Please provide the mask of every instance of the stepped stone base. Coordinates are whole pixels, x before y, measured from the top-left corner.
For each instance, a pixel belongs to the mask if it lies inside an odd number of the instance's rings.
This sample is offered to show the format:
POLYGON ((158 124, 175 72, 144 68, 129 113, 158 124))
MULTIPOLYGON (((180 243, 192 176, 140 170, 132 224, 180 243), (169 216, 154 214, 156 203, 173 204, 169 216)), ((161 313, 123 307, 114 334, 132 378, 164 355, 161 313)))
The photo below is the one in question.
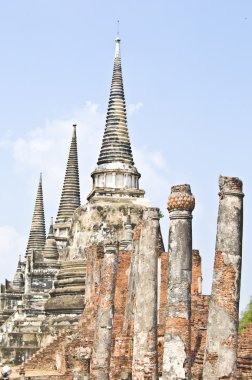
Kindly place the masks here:
POLYGON ((85 285, 86 271, 86 260, 77 259, 79 260, 69 260, 62 263, 60 270, 57 276, 57 279, 54 283, 54 288, 50 293, 50 297, 45 305, 45 311, 46 315, 74 314, 80 315, 83 311, 84 305, 85 285))

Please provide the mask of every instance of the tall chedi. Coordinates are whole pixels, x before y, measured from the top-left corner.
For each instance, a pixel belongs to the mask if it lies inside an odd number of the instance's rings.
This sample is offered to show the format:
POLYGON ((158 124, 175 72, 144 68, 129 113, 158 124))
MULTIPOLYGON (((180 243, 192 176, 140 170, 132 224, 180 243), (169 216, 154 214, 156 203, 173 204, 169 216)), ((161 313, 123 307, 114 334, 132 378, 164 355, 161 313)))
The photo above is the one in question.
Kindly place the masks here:
MULTIPOLYGON (((57 279, 54 284, 54 288, 50 291, 50 298, 45 306, 46 314, 60 315, 63 313, 73 315, 76 321, 76 315, 79 315, 83 309, 84 288, 85 280, 85 260, 81 257, 72 257, 68 255, 71 245, 69 233, 73 222, 73 216, 75 211, 80 205, 80 192, 79 177, 76 126, 74 123, 71 142, 61 199, 57 216, 56 221, 53 226, 53 231, 51 230, 48 237, 51 241, 46 244, 45 257, 46 261, 56 259, 58 254, 61 261, 60 265, 60 269, 57 275, 57 279), (55 240, 57 244, 57 250, 54 244, 55 240)), ((66 323, 70 322, 66 318, 66 323)))
POLYGON ((34 251, 39 251, 43 250, 45 244, 46 238, 45 224, 44 209, 43 200, 42 179, 42 175, 40 175, 39 183, 38 188, 35 205, 32 222, 26 252, 26 256, 34 251))
POLYGON ((120 44, 121 40, 118 36, 115 41, 116 43, 114 63, 113 74, 107 113, 105 130, 96 169, 91 175, 93 179, 93 191, 88 195, 88 200, 95 196, 109 196, 144 197, 144 191, 139 189, 139 181, 140 175, 134 164, 129 136, 127 124, 127 118, 123 84, 120 51, 120 44))
POLYGON ((92 174, 93 182, 93 188, 88 197, 89 203, 82 215, 78 225, 85 226, 87 231, 82 242, 83 246, 89 246, 87 253, 86 301, 88 305, 91 300, 90 294, 96 290, 92 285, 93 279, 97 278, 98 298, 93 341, 90 347, 92 352, 90 370, 91 378, 102 380, 109 379, 147 379, 157 380, 157 279, 158 241, 160 233, 159 218, 159 209, 149 207, 149 203, 144 198, 144 191, 139 189, 139 181, 140 175, 134 164, 129 136, 123 85, 120 51, 120 38, 116 37, 114 65, 104 135, 96 169, 92 174), (118 296, 122 292, 129 292, 132 297, 125 297, 125 306, 121 302, 118 296), (97 276, 95 263, 97 259, 99 267, 99 279, 97 276), (127 315, 127 321, 123 321, 122 315, 127 315), (146 317, 143 322, 142 314, 146 312, 146 317), (128 270, 123 265, 125 259, 125 266, 129 265, 128 270), (125 284, 121 283, 124 276, 125 284), (132 330, 124 326, 131 326, 132 330), (151 243, 148 239, 152 236, 151 243), (93 226, 87 225, 91 222, 93 226), (130 266, 135 269, 130 270, 130 266), (128 289, 126 284, 130 284, 128 289))
POLYGON ((57 216, 56 221, 54 228, 55 236, 59 247, 64 247, 67 241, 69 229, 71 224, 71 219, 75 210, 80 206, 80 194, 79 175, 78 160, 77 143, 76 130, 76 126, 74 123, 73 128, 72 137, 66 170, 61 198, 57 216))

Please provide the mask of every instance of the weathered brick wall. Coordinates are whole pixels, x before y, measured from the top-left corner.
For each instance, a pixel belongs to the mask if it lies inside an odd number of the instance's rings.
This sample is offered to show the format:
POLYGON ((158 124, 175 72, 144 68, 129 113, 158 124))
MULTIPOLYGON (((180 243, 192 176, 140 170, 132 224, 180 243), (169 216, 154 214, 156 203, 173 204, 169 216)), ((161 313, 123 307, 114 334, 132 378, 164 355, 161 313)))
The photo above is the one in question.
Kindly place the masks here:
MULTIPOLYGON (((58 369, 58 374, 50 375, 53 380, 60 379, 62 375, 65 380, 73 379, 74 372, 89 373, 90 359, 94 337, 96 322, 97 305, 101 282, 100 272, 103 255, 103 246, 92 246, 87 249, 87 271, 90 275, 87 280, 86 305, 76 330, 66 331, 48 346, 41 350, 30 360, 25 365, 26 372, 37 369, 41 371, 58 369)), ((119 251, 118 264, 115 287, 114 310, 114 319, 112 331, 110 374, 111 380, 121 380, 122 374, 131 374, 132 356, 133 324, 133 315, 135 298, 134 287, 134 279, 136 268, 136 260, 137 252, 129 251, 119 251)), ((192 366, 192 380, 202 380, 203 361, 206 339, 206 329, 210 296, 200 294, 198 278, 201 278, 201 259, 198 251, 193 250, 192 271, 191 324, 192 329, 191 340, 192 366)), ((159 303, 158 346, 158 353, 159 365, 158 369, 160 376, 162 372, 164 325, 167 300, 166 292, 167 286, 167 272, 168 254, 164 252, 160 255, 161 265, 160 298, 159 303)), ((233 374, 231 379, 251 379, 252 355, 252 324, 239 336, 238 370, 233 374)), ((134 234, 136 247, 140 234, 140 229, 136 227, 134 234)), ((31 378, 37 380, 44 379, 48 377, 35 375, 31 378)))
POLYGON ((159 325, 160 333, 164 334, 164 330, 165 316, 167 304, 167 277, 168 257, 168 253, 166 252, 162 252, 160 256, 161 264, 161 272, 160 291, 159 312, 159 325))
POLYGON ((118 259, 118 269, 116 281, 116 285, 114 309, 114 319, 112 337, 112 339, 110 373, 111 379, 120 379, 121 373, 124 372, 126 373, 131 371, 132 353, 132 315, 130 312, 130 298, 132 295, 133 289, 129 289, 132 283, 130 276, 130 269, 132 254, 132 252, 120 251, 118 259))
POLYGON ((86 301, 84 311, 80 319, 78 326, 78 332, 71 341, 66 342, 65 354, 66 366, 66 370, 65 375, 72 379, 74 372, 81 372, 86 375, 89 374, 90 368, 90 359, 92 351, 96 324, 97 307, 100 289, 100 280, 101 282, 100 274, 103 255, 103 247, 99 245, 90 247, 86 250, 87 258, 87 270, 88 276, 86 286, 87 291, 86 296, 86 301))
POLYGON ((192 378, 195 380, 199 380, 202 378, 203 364, 204 354, 206 339, 206 333, 208 314, 208 308, 209 304, 210 296, 201 294, 202 292, 201 286, 202 278, 202 265, 201 258, 200 254, 198 250, 192 250, 192 273, 191 296, 191 348, 192 378))
POLYGON ((42 348, 27 361, 24 365, 25 371, 33 370, 38 368, 42 369, 53 370, 57 369, 60 372, 65 373, 65 354, 66 336, 71 334, 73 331, 65 331, 55 338, 55 340, 46 347, 42 348))
POLYGON ((251 379, 252 377, 252 321, 242 332, 239 336, 238 341, 238 361, 237 366, 243 376, 246 376, 251 379))
POLYGON ((208 315, 208 309, 209 305, 210 297, 209 295, 204 295, 192 294, 191 303, 191 350, 192 370, 191 368, 192 376, 194 380, 202 380, 203 364, 204 355, 206 340, 207 325, 208 315))

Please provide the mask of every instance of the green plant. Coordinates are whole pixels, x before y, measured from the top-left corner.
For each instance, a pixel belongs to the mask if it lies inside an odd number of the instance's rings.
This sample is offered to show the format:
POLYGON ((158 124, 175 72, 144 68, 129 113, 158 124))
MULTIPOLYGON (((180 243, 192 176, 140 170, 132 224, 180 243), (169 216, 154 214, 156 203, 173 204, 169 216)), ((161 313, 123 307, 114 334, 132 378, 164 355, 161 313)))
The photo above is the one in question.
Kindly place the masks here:
POLYGON ((164 215, 160 210, 159 212, 159 219, 163 218, 164 216, 164 215))
POLYGON ((239 332, 241 332, 251 321, 252 323, 252 297, 251 297, 249 302, 244 311, 241 312, 241 317, 239 321, 239 332))

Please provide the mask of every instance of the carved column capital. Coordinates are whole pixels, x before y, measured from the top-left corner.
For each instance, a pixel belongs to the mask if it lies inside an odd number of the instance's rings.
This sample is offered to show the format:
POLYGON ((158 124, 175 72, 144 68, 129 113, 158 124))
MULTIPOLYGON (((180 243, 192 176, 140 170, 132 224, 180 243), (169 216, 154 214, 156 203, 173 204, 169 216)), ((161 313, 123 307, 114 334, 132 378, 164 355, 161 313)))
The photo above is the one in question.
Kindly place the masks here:
POLYGON ((195 206, 195 199, 191 191, 190 185, 186 184, 184 184, 180 185, 172 186, 171 191, 171 193, 168 199, 167 206, 170 215, 170 219, 185 218, 191 218, 191 214, 195 206))

